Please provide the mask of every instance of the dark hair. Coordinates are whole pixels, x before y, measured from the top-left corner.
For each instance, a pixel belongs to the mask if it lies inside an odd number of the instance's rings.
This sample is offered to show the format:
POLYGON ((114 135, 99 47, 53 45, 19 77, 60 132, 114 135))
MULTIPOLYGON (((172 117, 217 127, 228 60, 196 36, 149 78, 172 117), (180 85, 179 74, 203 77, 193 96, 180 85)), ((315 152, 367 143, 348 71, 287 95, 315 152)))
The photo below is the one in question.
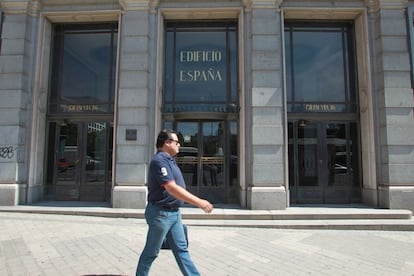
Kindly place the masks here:
POLYGON ((159 132, 156 143, 156 147, 157 149, 161 148, 164 144, 166 140, 173 140, 172 135, 177 133, 173 130, 165 129, 159 132))

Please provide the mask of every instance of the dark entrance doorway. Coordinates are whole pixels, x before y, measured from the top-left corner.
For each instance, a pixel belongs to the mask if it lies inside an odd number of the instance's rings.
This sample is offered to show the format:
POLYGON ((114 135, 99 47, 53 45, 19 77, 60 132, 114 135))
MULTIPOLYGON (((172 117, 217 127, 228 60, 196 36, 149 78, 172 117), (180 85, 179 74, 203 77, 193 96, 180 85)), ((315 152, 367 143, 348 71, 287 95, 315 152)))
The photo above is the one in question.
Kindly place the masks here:
POLYGON ((193 193, 205 198, 214 203, 233 203, 237 202, 238 191, 237 156, 237 140, 230 138, 237 135, 235 122, 200 120, 198 121, 177 121, 175 125, 181 144, 180 151, 177 157, 177 162, 183 173, 187 185, 187 189, 193 193))
POLYGON ((361 191, 359 175, 359 156, 357 124, 348 122, 307 122, 303 120, 289 122, 289 167, 290 199, 292 203, 352 203, 361 201, 361 191))
POLYGON ((109 201, 110 197, 112 173, 112 144, 113 128, 110 123, 104 122, 76 122, 66 123, 59 124, 55 123, 50 123, 50 129, 47 180, 47 196, 55 200, 82 201, 109 201))
POLYGON ((359 133, 359 112, 356 70, 354 27, 352 22, 314 21, 287 21, 285 25, 286 74, 289 151, 289 186, 291 203, 313 203, 317 204, 330 203, 352 203, 361 201, 361 195, 359 133))
POLYGON ((112 144, 115 89, 115 77, 118 23, 98 23, 96 24, 59 24, 53 25, 53 30, 50 86, 48 101, 47 167, 45 189, 45 199, 54 200, 109 201, 112 181, 112 144))
POLYGON ((177 162, 181 168, 189 191, 214 203, 238 203, 238 143, 239 139, 238 130, 239 95, 238 64, 237 21, 179 21, 177 22, 166 22, 165 29, 165 62, 162 117, 164 128, 174 129, 178 132, 181 144, 180 152, 177 158, 177 162))

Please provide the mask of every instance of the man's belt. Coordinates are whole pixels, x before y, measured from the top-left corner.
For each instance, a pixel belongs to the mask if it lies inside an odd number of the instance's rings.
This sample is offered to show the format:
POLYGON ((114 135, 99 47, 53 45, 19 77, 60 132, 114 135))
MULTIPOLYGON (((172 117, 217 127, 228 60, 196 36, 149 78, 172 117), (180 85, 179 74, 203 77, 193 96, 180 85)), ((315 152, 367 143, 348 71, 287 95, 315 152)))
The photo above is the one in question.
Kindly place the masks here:
POLYGON ((154 203, 150 203, 154 206, 156 206, 167 211, 177 211, 180 209, 177 207, 173 207, 166 205, 159 205, 154 203))

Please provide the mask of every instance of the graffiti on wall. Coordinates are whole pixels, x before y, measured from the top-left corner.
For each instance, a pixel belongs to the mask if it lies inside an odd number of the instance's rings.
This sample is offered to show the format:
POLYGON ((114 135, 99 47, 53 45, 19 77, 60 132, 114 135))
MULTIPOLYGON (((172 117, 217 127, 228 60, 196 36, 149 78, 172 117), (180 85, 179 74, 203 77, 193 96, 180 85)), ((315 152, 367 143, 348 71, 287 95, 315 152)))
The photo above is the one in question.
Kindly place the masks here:
POLYGON ((0 147, 0 158, 6 159, 10 159, 14 157, 17 147, 11 146, 8 146, 4 147, 0 147))

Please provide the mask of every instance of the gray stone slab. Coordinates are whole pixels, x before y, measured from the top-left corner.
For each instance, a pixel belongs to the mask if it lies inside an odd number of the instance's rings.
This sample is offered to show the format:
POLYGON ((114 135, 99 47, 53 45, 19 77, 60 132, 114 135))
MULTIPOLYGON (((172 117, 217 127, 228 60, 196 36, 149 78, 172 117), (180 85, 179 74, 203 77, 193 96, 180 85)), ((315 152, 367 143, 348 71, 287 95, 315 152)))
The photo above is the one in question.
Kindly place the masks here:
MULTIPOLYGON (((230 227, 196 226, 189 225, 189 248, 191 256, 202 275, 366 275, 370 276, 387 275, 411 275, 414 270, 414 232, 399 231, 355 230, 308 230, 272 229, 248 227, 230 227)), ((134 275, 137 262, 145 242, 147 226, 143 219, 108 218, 82 216, 0 213, 0 229, 13 233, 13 237, 1 236, 1 242, 7 244, 7 248, 15 248, 22 244, 30 250, 26 252, 14 251, 16 258, 5 258, 0 256, 0 272, 6 275, 134 275), (26 235, 29 228, 31 235, 26 235)), ((181 275, 173 256, 169 250, 161 250, 151 269, 151 275, 167 275, 177 276, 181 275)))

